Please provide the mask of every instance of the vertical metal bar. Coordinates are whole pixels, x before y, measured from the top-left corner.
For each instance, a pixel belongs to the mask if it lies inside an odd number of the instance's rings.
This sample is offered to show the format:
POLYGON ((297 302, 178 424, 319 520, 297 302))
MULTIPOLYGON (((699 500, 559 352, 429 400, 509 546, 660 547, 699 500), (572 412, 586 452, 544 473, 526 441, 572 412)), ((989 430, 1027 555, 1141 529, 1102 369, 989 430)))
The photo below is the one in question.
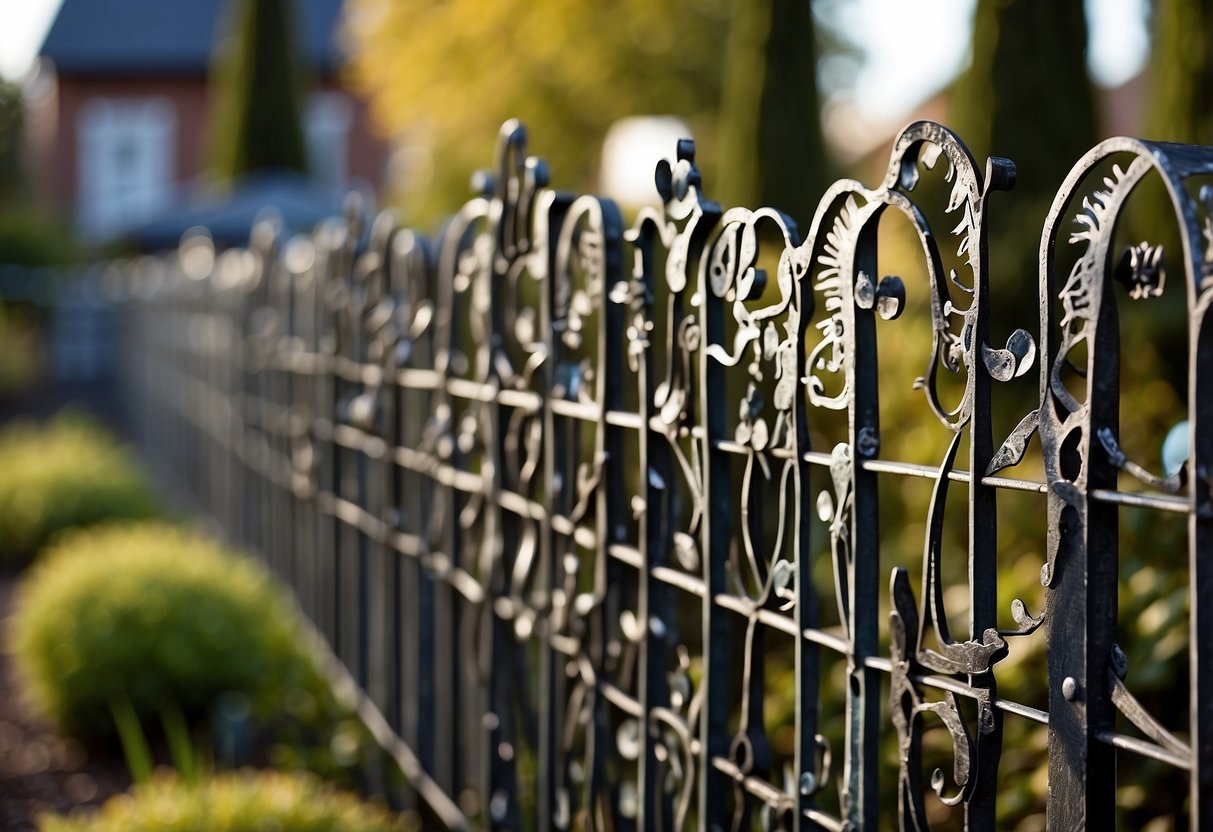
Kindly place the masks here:
MULTIPOLYGON (((416 616, 417 640, 416 664, 417 684, 414 716, 418 759, 427 772, 436 772, 435 737, 438 665, 437 583, 427 565, 427 558, 445 544, 446 513, 451 509, 445 498, 447 491, 434 479, 419 473, 414 480, 422 496, 423 515, 414 513, 411 528, 421 541, 421 550, 414 564, 418 595, 416 616)), ((435 371, 435 386, 426 399, 427 409, 412 422, 411 449, 434 451, 426 445, 426 431, 443 416, 443 407, 449 420, 449 405, 445 401, 446 370, 442 363, 444 333, 449 330, 452 313, 450 290, 442 285, 442 276, 437 263, 427 261, 425 279, 423 283, 411 282, 412 287, 420 286, 409 299, 413 309, 424 294, 433 301, 432 318, 426 331, 425 351, 419 361, 421 367, 435 371)))
POLYGON ((1115 489, 1117 476, 1093 433, 1102 427, 1117 433, 1119 422, 1119 338, 1114 300, 1109 296, 1098 302, 1098 324, 1088 352, 1088 417, 1081 441, 1088 468, 1081 510, 1054 495, 1050 495, 1050 534, 1058 535, 1056 567, 1050 584, 1049 631, 1050 794, 1058 797, 1049 803, 1049 829, 1111 829, 1115 822, 1115 748, 1095 738, 1096 731, 1113 727, 1115 712, 1106 680, 1116 628, 1118 555, 1118 513, 1116 505, 1089 499, 1094 489, 1115 489))
MULTIPOLYGON (((637 531, 643 562, 638 589, 637 618, 646 624, 639 650, 638 695, 642 713, 640 729, 641 747, 638 782, 639 806, 638 827, 644 830, 669 829, 672 821, 672 806, 658 779, 659 765, 656 749, 655 727, 649 722, 654 709, 668 706, 669 696, 666 675, 670 634, 675 624, 666 586, 653 577, 653 567, 665 565, 672 536, 669 499, 672 478, 665 438, 649 426, 653 388, 650 350, 646 348, 634 353, 638 390, 639 437, 635 471, 639 472, 638 489, 643 496, 643 509, 637 517, 637 531)), ((632 247, 635 259, 632 277, 633 338, 647 338, 651 320, 654 265, 651 228, 635 234, 632 247)))
MULTIPOLYGON (((852 341, 847 352, 846 370, 851 397, 848 408, 853 504, 851 519, 852 561, 849 579, 849 615, 850 653, 847 658, 848 687, 846 695, 846 741, 844 765, 843 818, 857 829, 876 829, 878 821, 879 800, 878 787, 881 692, 880 675, 865 662, 878 654, 880 585, 878 484, 875 473, 864 468, 862 461, 878 456, 880 441, 879 406, 875 317, 871 309, 860 309, 853 302, 845 304, 852 341)), ((875 224, 862 232, 856 248, 852 274, 877 274, 875 224)))
MULTIPOLYGON (((979 643, 988 629, 998 630, 997 602, 998 570, 996 491, 975 476, 970 483, 968 501, 970 640, 979 643)), ((976 312, 969 375, 972 410, 969 425, 969 471, 986 472, 993 456, 991 393, 992 379, 979 358, 982 346, 990 341, 990 313, 989 260, 987 242, 988 227, 984 210, 978 216, 979 233, 973 277, 973 308, 976 312)), ((969 684, 984 696, 978 703, 976 754, 976 778, 972 793, 964 806, 966 829, 975 832, 995 830, 998 786, 997 774, 1002 750, 1003 713, 992 706, 996 680, 992 669, 986 673, 969 677, 969 684)), ((986 190, 1011 187, 999 180, 984 182, 986 190)))
POLYGON ((1193 756, 1190 776, 1191 828, 1206 832, 1213 829, 1213 475, 1213 317, 1209 313, 1213 295, 1206 291, 1190 314, 1189 401, 1190 480, 1189 491, 1189 579, 1190 583, 1189 644, 1190 679, 1189 698, 1189 721, 1193 756))
MULTIPOLYGON (((314 410, 315 375, 293 362, 292 371, 295 380, 292 389, 292 406, 307 418, 307 423, 298 426, 293 453, 293 468, 302 490, 297 503, 297 547, 295 551, 299 597, 306 614, 313 623, 319 626, 320 620, 316 599, 318 584, 316 571, 317 557, 317 484, 315 424, 319 416, 314 410)), ((312 265, 293 276, 292 294, 296 327, 295 342, 300 353, 296 358, 312 357, 318 355, 314 310, 317 275, 315 271, 313 252, 312 265)))
POLYGON ((317 439, 318 500, 318 584, 320 591, 321 626, 335 654, 339 653, 341 632, 338 610, 338 600, 340 596, 340 572, 337 567, 339 551, 340 522, 332 510, 332 498, 336 495, 339 472, 338 448, 334 435, 337 418, 337 378, 336 361, 338 346, 337 315, 330 300, 335 291, 336 275, 332 261, 334 251, 324 251, 324 267, 318 270, 315 300, 322 365, 316 384, 316 413, 327 422, 328 434, 317 439))
MULTIPOLYGON (((623 428, 608 422, 606 414, 623 409, 623 310, 611 297, 610 289, 618 283, 622 275, 623 221, 615 202, 596 198, 589 220, 589 233, 600 232, 602 248, 597 287, 584 287, 598 292, 597 339, 594 372, 597 380, 595 396, 599 408, 595 434, 594 456, 602 463, 601 478, 596 495, 595 530, 596 554, 595 592, 603 595, 597 632, 590 657, 605 672, 611 645, 611 633, 623 610, 622 592, 627 580, 625 565, 610 555, 612 545, 627 543, 627 514, 630 510, 624 492, 625 481, 623 428)), ((596 760, 589 798, 591 809, 597 806, 596 815, 611 818, 620 832, 636 827, 617 811, 617 800, 602 805, 608 791, 617 789, 619 783, 607 784, 605 768, 607 746, 615 739, 607 734, 607 703, 597 694, 596 728, 593 740, 596 760)), ((642 617, 638 620, 648 630, 648 620, 642 617)), ((640 743, 647 744, 641 729, 640 743)))
MULTIPOLYGON (((487 803, 486 826, 492 829, 517 829, 519 823, 515 776, 515 755, 501 749, 512 742, 512 675, 518 671, 513 662, 513 625, 497 613, 495 600, 508 597, 508 581, 518 543, 517 518, 500 509, 500 494, 510 486, 506 480, 507 440, 505 432, 513 408, 496 398, 486 405, 489 425, 483 465, 491 472, 482 510, 483 531, 480 541, 481 582, 488 593, 479 618, 477 682, 481 685, 475 707, 483 714, 479 750, 482 800, 487 803)), ((503 202, 510 197, 505 180, 499 182, 489 211, 495 245, 489 257, 491 266, 482 276, 488 281, 487 344, 477 346, 489 356, 488 366, 483 368, 484 380, 493 384, 497 392, 511 380, 501 378, 500 366, 511 363, 507 344, 512 336, 503 320, 509 269, 516 265, 503 243, 502 212, 510 209, 503 202)), ((505 168, 499 164, 499 177, 508 176, 505 168)))
MULTIPOLYGON (((563 758, 559 750, 559 741, 564 719, 564 689, 563 658, 550 642, 552 615, 540 625, 544 638, 539 653, 538 708, 538 756, 536 818, 538 831, 545 832, 560 828, 561 815, 558 804, 560 774, 563 758)), ((542 364, 543 413, 544 427, 542 492, 549 505, 541 526, 541 584, 544 595, 551 601, 554 592, 562 586, 563 571, 557 555, 550 517, 553 496, 557 491, 557 450, 562 444, 558 441, 556 419, 547 400, 555 381, 553 362, 548 360, 542 364)), ((546 218, 546 239, 550 242, 543 255, 547 274, 540 284, 541 301, 539 318, 547 356, 554 355, 555 348, 553 326, 555 256, 557 248, 552 244, 553 230, 563 226, 571 201, 567 196, 546 190, 536 198, 536 215, 546 218)))
MULTIPOLYGON (((1091 330, 1087 350, 1085 410, 1077 410, 1069 423, 1057 423, 1053 376, 1057 355, 1049 349, 1050 340, 1058 332, 1054 309, 1056 293, 1050 223, 1041 249, 1042 441, 1053 488, 1048 498, 1048 545, 1051 555, 1042 580, 1051 589, 1048 595, 1049 731, 1049 794, 1047 821, 1049 830, 1111 829, 1115 822, 1115 748, 1095 738, 1097 730, 1113 727, 1115 711, 1106 682, 1116 625, 1118 545, 1117 507, 1090 499, 1091 490, 1116 488, 1117 474, 1094 434, 1101 427, 1116 433, 1119 420, 1119 336, 1114 297, 1104 291, 1108 276, 1100 270, 1089 289, 1086 317, 1091 330)), ((1055 203, 1054 212, 1064 205, 1064 191, 1055 203)), ((1111 241, 1110 231, 1100 242, 1105 248, 1111 241)), ((1106 256, 1096 256, 1094 262, 1106 262, 1106 256)))
POLYGON ((364 340, 363 361, 379 370, 380 381, 364 392, 371 402, 370 433, 381 442, 374 448, 368 447, 366 509, 370 517, 382 522, 384 536, 375 535, 368 541, 369 555, 367 574, 368 592, 366 658, 369 696, 391 724, 394 695, 391 667, 395 629, 389 626, 392 615, 392 598, 397 582, 395 576, 396 559, 391 553, 389 533, 396 525, 391 495, 392 469, 389 449, 396 447, 398 422, 395 417, 393 331, 386 324, 394 310, 389 297, 387 270, 394 216, 386 212, 373 223, 370 242, 359 269, 364 281, 366 296, 363 318, 364 340))
MULTIPOLYGON (((729 518, 733 509, 729 483, 731 462, 729 455, 718 447, 719 442, 728 438, 724 395, 725 375, 723 366, 700 348, 698 352, 700 411, 706 430, 704 446, 703 493, 706 504, 703 522, 703 574, 706 590, 703 606, 703 706, 700 735, 700 823, 706 830, 725 829, 729 821, 727 798, 732 792, 732 783, 713 765, 713 758, 728 756, 729 678, 734 632, 727 617, 715 611, 715 597, 727 594, 726 567, 729 558, 730 534, 729 518)), ((702 344, 718 344, 724 341, 723 305, 707 285, 705 266, 700 266, 698 288, 699 308, 703 329, 702 344)))
MULTIPOLYGON (((818 781, 824 773, 817 770, 820 686, 820 648, 803 636, 805 632, 819 628, 819 609, 818 592, 812 572, 814 566, 811 524, 814 480, 804 454, 810 450, 808 401, 798 385, 792 404, 792 416, 795 433, 795 462, 793 486, 795 505, 794 532, 794 550, 796 554, 796 599, 795 677, 796 683, 794 768, 796 775, 795 828, 805 830, 816 826, 806 817, 805 810, 816 806, 813 794, 824 785, 818 781)), ((807 270, 805 277, 796 283, 794 301, 799 314, 798 330, 795 334, 796 353, 796 379, 808 378, 806 339, 814 306, 813 292, 807 270)))
MULTIPOLYGON (((474 403, 451 393, 450 384, 476 373, 480 357, 466 354, 470 328, 480 287, 482 264, 475 252, 476 224, 484 221, 487 204, 481 199, 468 204, 446 229, 438 276, 438 349, 442 352, 437 365, 444 378, 434 407, 441 421, 436 427, 448 434, 435 442, 440 458, 460 473, 469 473, 470 451, 461 448, 455 436, 466 431, 460 420, 475 413, 474 403), (472 273, 464 272, 464 261, 475 260, 472 273)), ((468 683, 466 646, 476 637, 467 627, 475 620, 455 585, 439 569, 435 570, 434 639, 434 771, 447 794, 459 794, 475 776, 464 767, 466 759, 477 760, 476 749, 466 749, 467 742, 476 742, 483 730, 477 709, 478 690, 468 683)), ((470 501, 459 483, 444 483, 439 491, 441 506, 435 516, 447 569, 462 568, 474 574, 476 565, 468 560, 476 535, 465 533, 462 517, 470 501)))

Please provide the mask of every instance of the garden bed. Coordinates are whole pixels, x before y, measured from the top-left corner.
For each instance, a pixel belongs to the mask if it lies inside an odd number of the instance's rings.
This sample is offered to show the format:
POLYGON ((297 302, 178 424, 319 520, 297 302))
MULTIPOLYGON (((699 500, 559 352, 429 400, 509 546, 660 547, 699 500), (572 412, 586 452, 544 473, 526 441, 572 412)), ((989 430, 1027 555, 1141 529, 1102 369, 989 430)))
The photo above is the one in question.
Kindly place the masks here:
MULTIPOLYGON (((0 649, 0 829, 21 832, 36 829, 36 817, 44 812, 67 813, 74 808, 97 806, 113 795, 124 791, 132 784, 125 763, 120 754, 109 756, 87 751, 77 743, 59 736, 51 726, 31 715, 25 707, 15 678, 13 665, 6 650, 0 649)), ((0 632, 6 644, 8 637, 8 618, 12 594, 18 577, 11 571, 0 574, 0 632)))

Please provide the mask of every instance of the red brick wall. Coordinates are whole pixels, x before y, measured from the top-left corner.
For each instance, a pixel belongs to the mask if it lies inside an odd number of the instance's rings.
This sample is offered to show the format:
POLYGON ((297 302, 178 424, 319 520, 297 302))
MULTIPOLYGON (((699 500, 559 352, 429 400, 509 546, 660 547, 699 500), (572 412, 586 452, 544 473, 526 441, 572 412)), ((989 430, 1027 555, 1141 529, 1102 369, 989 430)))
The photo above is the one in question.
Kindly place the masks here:
MULTIPOLYGON (((89 100, 95 98, 142 98, 161 96, 171 101, 176 113, 174 160, 176 184, 190 183, 201 172, 209 138, 207 118, 209 99, 205 77, 107 77, 58 75, 53 86, 33 104, 29 115, 31 172, 39 201, 54 210, 70 213, 78 192, 78 171, 77 138, 80 113, 89 100)), ((384 184, 388 153, 388 143, 372 133, 368 109, 364 102, 355 100, 353 124, 348 142, 347 170, 350 178, 368 182, 378 191, 384 184)), ((339 89, 338 85, 325 82, 318 86, 324 90, 339 89)))

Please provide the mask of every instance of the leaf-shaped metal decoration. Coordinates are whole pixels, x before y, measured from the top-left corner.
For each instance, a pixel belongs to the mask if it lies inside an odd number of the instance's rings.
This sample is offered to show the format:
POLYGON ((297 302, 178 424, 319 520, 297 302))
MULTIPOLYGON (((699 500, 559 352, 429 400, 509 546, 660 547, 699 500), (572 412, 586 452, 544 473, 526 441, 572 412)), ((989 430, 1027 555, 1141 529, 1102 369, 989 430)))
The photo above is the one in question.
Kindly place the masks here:
POLYGON ((675 532, 673 538, 675 554, 680 565, 689 572, 697 572, 700 567, 700 559, 694 538, 684 532, 675 532))
POLYGON ((784 590, 790 585, 795 571, 793 563, 785 559, 781 559, 775 563, 772 572, 772 577, 773 585, 776 591, 784 590))
POLYGON ((993 349, 983 343, 982 356, 987 370, 994 379, 1004 382, 1023 375, 1032 367, 1036 353, 1035 340, 1024 329, 1017 329, 1010 336, 1004 349, 993 349))
POLYGON ((1039 408, 1026 415, 1018 424, 992 457, 985 471, 986 476, 992 475, 1004 469, 1018 464, 1024 457, 1029 441, 1038 429, 1039 419, 1039 408))

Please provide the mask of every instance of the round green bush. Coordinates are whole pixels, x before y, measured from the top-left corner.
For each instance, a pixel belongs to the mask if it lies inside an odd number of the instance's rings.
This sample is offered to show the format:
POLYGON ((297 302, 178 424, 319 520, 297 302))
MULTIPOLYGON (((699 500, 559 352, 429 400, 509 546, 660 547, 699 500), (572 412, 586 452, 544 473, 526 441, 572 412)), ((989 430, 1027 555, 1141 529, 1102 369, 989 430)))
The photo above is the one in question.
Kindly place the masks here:
POLYGON ((164 774, 133 788, 131 793, 110 799, 99 811, 90 814, 78 813, 68 817, 45 815, 39 819, 40 832, 266 832, 403 832, 417 826, 374 805, 361 802, 350 793, 338 791, 311 777, 270 771, 246 772, 213 775, 194 785, 164 774))
POLYGON ((28 560, 59 531, 112 519, 140 519, 156 514, 156 501, 144 477, 129 455, 104 428, 80 414, 66 413, 41 426, 30 423, 15 423, 0 431, 0 562, 28 560))
POLYGON ((110 707, 127 699, 145 724, 153 724, 169 703, 192 720, 203 719, 220 695, 236 692, 248 698, 254 718, 275 715, 299 716, 292 711, 315 709, 324 687, 318 668, 301 642, 298 615, 258 563, 228 552, 214 542, 170 526, 151 522, 88 528, 65 536, 32 566, 17 589, 10 626, 11 649, 32 706, 69 733, 85 739, 107 738, 115 731, 110 707))

